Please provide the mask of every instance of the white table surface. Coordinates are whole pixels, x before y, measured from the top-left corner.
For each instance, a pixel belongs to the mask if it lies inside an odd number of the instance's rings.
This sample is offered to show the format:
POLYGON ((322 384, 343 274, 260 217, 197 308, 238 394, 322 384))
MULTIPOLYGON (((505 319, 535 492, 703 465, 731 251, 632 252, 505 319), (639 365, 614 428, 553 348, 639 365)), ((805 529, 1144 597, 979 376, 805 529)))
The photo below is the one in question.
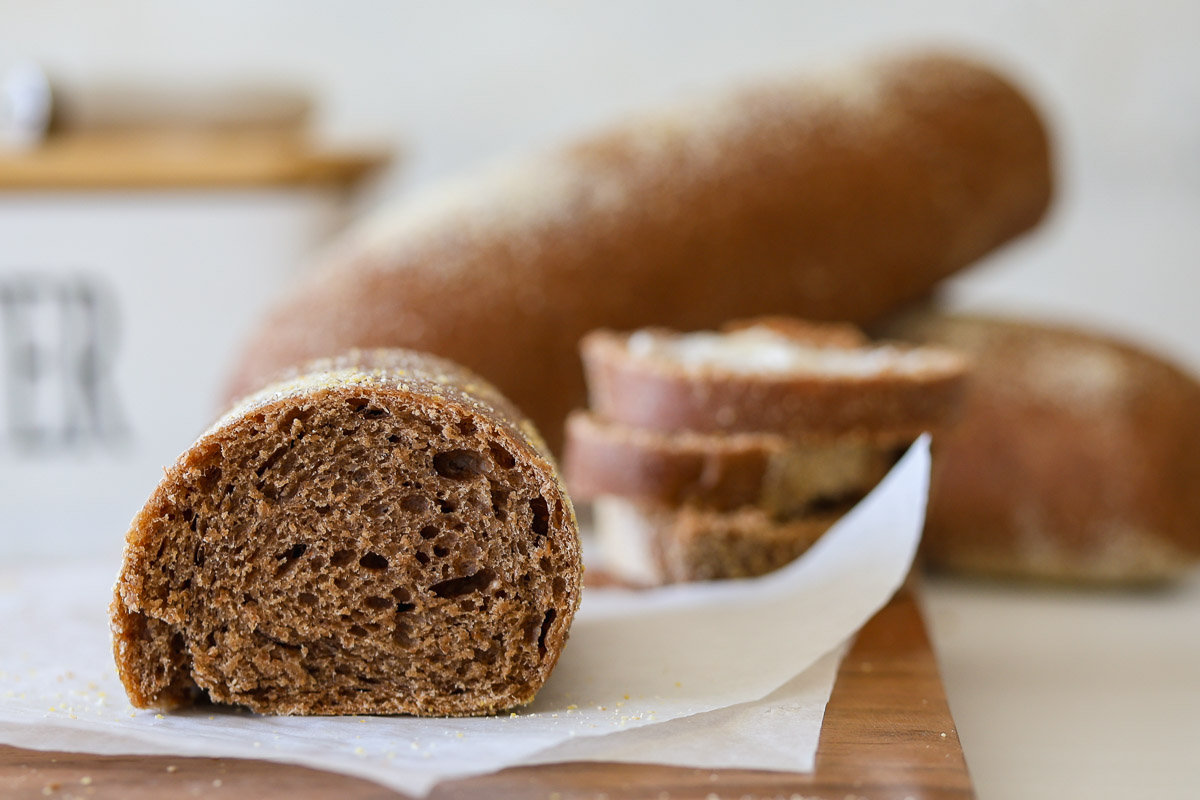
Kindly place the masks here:
POLYGON ((928 579, 923 592, 926 615, 968 764, 981 800, 1054 798, 1188 800, 1200 799, 1200 572, 1169 590, 1133 592, 1085 591, 1024 585, 984 584, 944 578, 928 579))

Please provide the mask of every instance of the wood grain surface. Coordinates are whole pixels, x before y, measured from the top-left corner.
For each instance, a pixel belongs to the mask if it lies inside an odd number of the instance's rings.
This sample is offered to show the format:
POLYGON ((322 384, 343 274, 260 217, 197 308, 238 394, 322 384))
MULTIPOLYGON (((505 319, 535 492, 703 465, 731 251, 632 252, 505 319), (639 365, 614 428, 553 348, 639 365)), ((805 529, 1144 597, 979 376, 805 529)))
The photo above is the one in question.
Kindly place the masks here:
POLYGON ((224 134, 205 131, 196 133, 162 132, 137 133, 133 132, 63 134, 25 152, 0 152, 0 190, 116 190, 123 189, 244 187, 318 185, 348 187, 388 162, 389 157, 383 149, 322 148, 293 135, 224 134))
MULTIPOLYGON (((912 591, 905 589, 865 626, 840 668, 825 719, 813 775, 723 770, 719 771, 622 764, 584 763, 518 768, 440 786, 431 797, 443 799, 542 798, 549 800, 597 799, 708 800, 714 798, 790 798, 842 800, 965 800, 974 794, 925 628, 912 591)), ((279 796, 344 800, 393 799, 401 796, 364 780, 260 761, 163 757, 115 757, 32 751, 0 746, 0 798, 219 798, 237 800, 279 796)))

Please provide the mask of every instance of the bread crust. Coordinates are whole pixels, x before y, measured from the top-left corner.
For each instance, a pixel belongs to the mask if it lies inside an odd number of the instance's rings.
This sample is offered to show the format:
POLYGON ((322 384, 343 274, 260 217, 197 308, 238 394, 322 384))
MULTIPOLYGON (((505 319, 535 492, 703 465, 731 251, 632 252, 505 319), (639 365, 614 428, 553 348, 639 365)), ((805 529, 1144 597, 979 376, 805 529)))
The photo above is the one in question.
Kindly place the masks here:
POLYGON ((170 708, 202 698, 243 705, 261 713, 471 715, 492 713, 530 702, 561 654, 580 595, 582 568, 574 510, 537 431, 490 384, 448 361, 406 351, 357 351, 312 364, 242 400, 180 456, 132 523, 111 609, 115 659, 119 674, 134 706, 170 708))
POLYGON ((391 220, 350 239, 276 307, 251 338, 230 381, 229 397, 238 396, 281 367, 355 347, 408 347, 449 357, 489 378, 534 420, 557 450, 566 413, 584 402, 584 383, 576 358, 576 343, 585 332, 603 326, 627 329, 658 323, 684 329, 713 328, 732 318, 775 313, 821 320, 869 321, 924 295, 931 286, 1038 223, 1050 201, 1052 180, 1048 139, 1041 120, 1027 99, 1000 75, 977 63, 933 52, 874 59, 839 73, 747 86, 709 100, 631 121, 548 153, 414 201, 391 220))
POLYGON ((923 559, 933 568, 974 574, 1088 583, 1143 583, 1168 580, 1194 568, 1200 551, 1200 384, 1176 367, 1125 343, 1068 328, 993 318, 919 312, 890 322, 883 331, 916 342, 952 346, 971 358, 972 371, 959 424, 935 441, 931 494, 923 548, 923 559))
POLYGON ((688 504, 716 511, 731 511, 743 506, 757 506, 774 515, 796 515, 865 495, 888 471, 908 439, 842 437, 838 439, 795 441, 776 435, 754 434, 711 435, 688 432, 665 434, 612 423, 588 412, 576 411, 568 419, 563 464, 568 486, 576 501, 591 501, 606 495, 672 507, 688 504))
MULTIPOLYGON (((588 334, 581 343, 592 410, 605 418, 648 430, 717 433, 769 433, 793 438, 851 436, 911 439, 945 425, 957 412, 964 388, 965 362, 949 351, 929 348, 937 356, 930 368, 918 374, 883 372, 852 376, 833 376, 805 371, 772 373, 723 369, 709 366, 686 367, 666 358, 636 357, 629 350, 630 335, 601 330, 588 334)), ((651 329, 638 333, 670 339, 679 335, 666 329, 651 329)))

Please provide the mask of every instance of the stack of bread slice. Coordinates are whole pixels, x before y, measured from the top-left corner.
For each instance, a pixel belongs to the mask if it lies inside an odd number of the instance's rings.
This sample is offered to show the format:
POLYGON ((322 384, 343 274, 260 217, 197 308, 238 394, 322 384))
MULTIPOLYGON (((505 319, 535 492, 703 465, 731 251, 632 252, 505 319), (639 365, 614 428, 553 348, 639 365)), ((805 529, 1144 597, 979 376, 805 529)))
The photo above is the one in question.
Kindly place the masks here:
POLYGON ((564 468, 574 498, 593 502, 598 547, 606 567, 628 583, 649 584, 755 576, 774 570, 796 558, 881 479, 907 445, 924 431, 935 431, 949 423, 960 406, 966 365, 954 352, 938 348, 871 343, 854 327, 769 318, 729 325, 720 332, 679 333, 657 328, 625 334, 597 330, 583 339, 582 348, 592 410, 575 412, 568 420, 564 468))

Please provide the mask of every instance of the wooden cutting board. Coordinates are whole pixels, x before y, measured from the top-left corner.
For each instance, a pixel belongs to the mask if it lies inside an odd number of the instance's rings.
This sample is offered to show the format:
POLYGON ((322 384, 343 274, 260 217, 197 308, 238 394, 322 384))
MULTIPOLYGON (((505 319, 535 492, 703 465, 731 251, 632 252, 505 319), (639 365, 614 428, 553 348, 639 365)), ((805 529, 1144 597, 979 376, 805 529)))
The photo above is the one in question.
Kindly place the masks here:
MULTIPOLYGON (((711 800, 715 798, 787 798, 853 800, 964 800, 974 796, 954 723, 949 712, 937 666, 912 589, 905 589, 864 627, 841 666, 827 710, 813 774, 690 769, 639 765, 578 763, 512 769, 496 774, 441 785, 431 797, 484 799, 537 797, 552 800, 583 798, 673 800, 711 800)), ((222 798, 228 800, 257 800, 275 796, 345 800, 393 800, 402 796, 363 780, 307 769, 258 761, 167 757, 99 756, 25 750, 0 746, 0 797, 7 798, 222 798)))

